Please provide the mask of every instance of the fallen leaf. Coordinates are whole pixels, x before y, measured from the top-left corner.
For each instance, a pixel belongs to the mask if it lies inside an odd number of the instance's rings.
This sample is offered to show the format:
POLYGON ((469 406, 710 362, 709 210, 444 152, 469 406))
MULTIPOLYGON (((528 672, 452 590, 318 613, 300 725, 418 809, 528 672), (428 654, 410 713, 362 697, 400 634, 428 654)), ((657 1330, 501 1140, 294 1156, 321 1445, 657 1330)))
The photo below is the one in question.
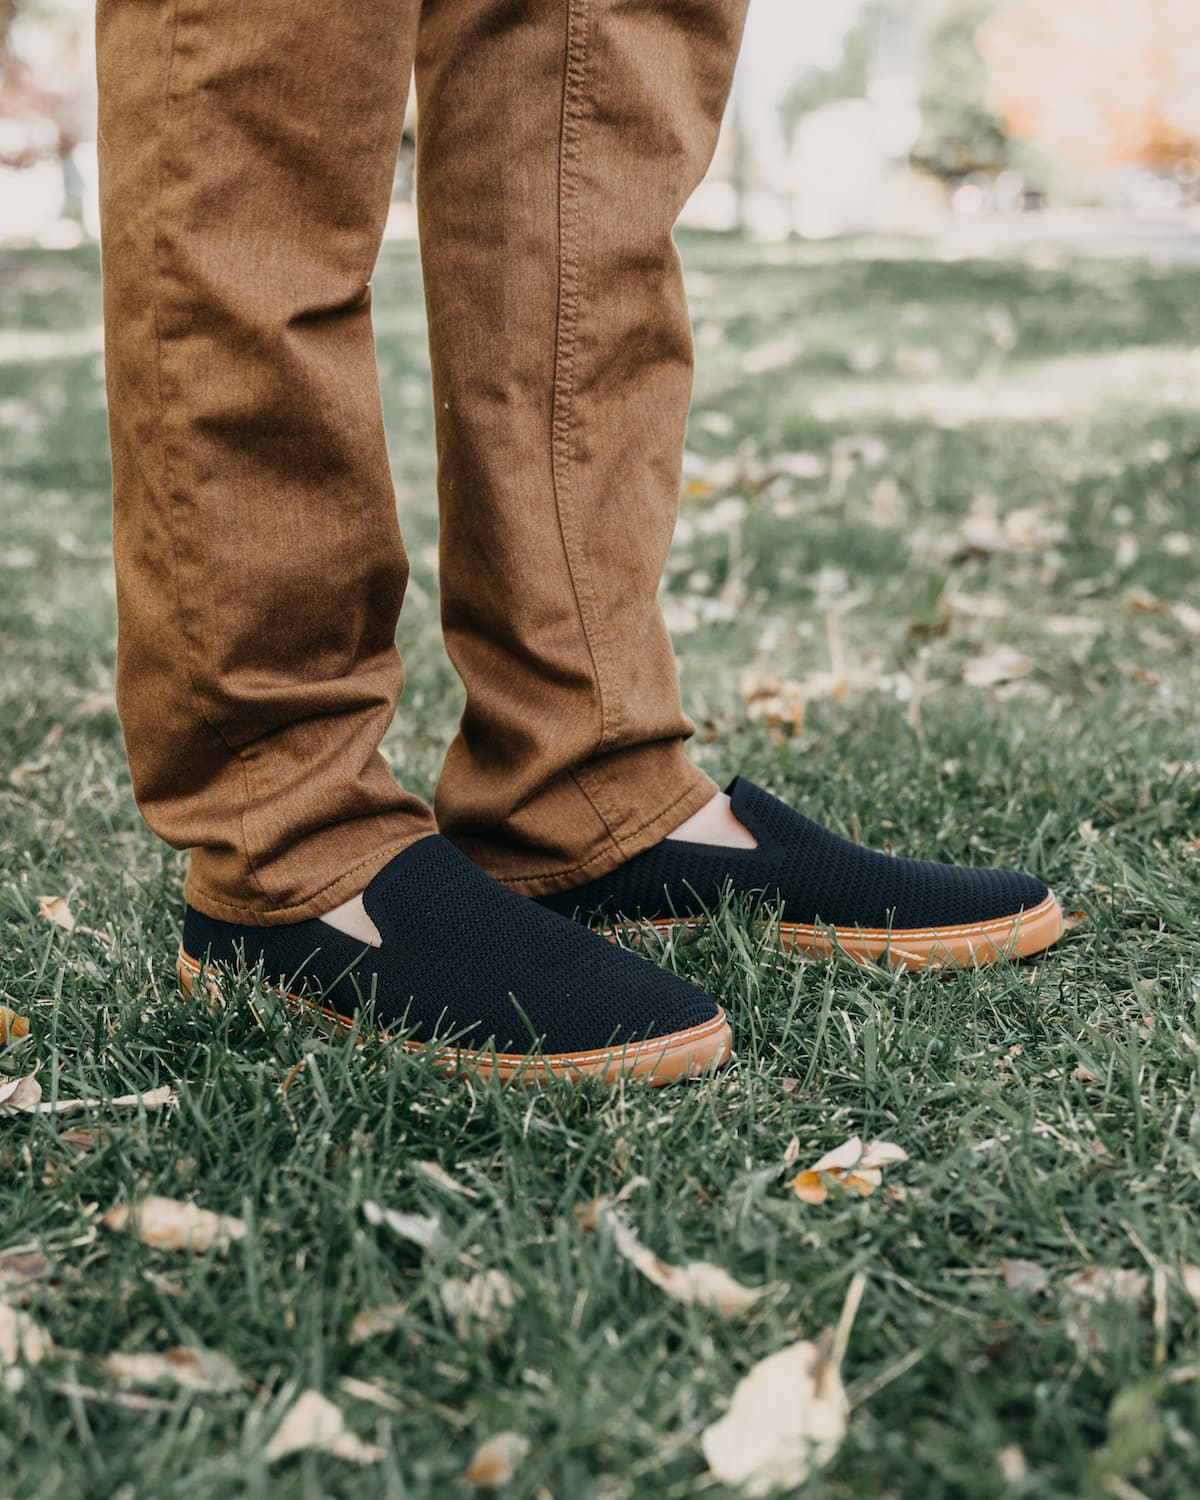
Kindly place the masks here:
POLYGON ((1002 1259, 1001 1270, 1006 1287, 1013 1290, 1021 1289, 1032 1292, 1044 1290, 1049 1285, 1049 1276, 1045 1269, 1035 1263, 1020 1259, 1002 1259))
POLYGON ((472 1330, 478 1331, 486 1343, 501 1335, 508 1328, 517 1298, 517 1292, 508 1276, 501 1270, 487 1270, 464 1280, 449 1277, 439 1288, 442 1304, 460 1339, 466 1339, 472 1330))
POLYGON ((882 1170, 885 1166, 907 1161, 907 1153, 900 1147, 890 1142, 875 1140, 864 1146, 860 1138, 855 1136, 827 1153, 810 1167, 796 1176, 792 1183, 793 1192, 802 1201, 815 1206, 825 1202, 829 1195, 829 1181, 848 1191, 867 1196, 882 1184, 882 1170))
POLYGON ((530 1452, 530 1441, 522 1435, 512 1431, 503 1431, 492 1436, 481 1444, 462 1476, 465 1482, 477 1489, 497 1489, 509 1483, 513 1478, 517 1469, 530 1452))
POLYGON ((242 1377, 236 1367, 226 1356, 215 1350, 177 1346, 158 1353, 148 1352, 112 1353, 100 1361, 100 1367, 109 1377, 126 1384, 141 1387, 152 1387, 169 1383, 193 1391, 216 1392, 232 1390, 242 1386, 242 1377))
POLYGON ((41 896, 38 903, 39 915, 68 932, 74 931, 76 920, 66 900, 59 896, 41 896))
POLYGON ((669 1296, 680 1303, 712 1308, 724 1318, 741 1314, 775 1289, 771 1286, 749 1287, 737 1281, 721 1268, 703 1261, 690 1262, 680 1267, 663 1261, 644 1245, 610 1206, 601 1206, 597 1212, 597 1219, 607 1224, 620 1254, 632 1264, 650 1281, 669 1296))
POLYGON ((383 1225, 400 1237, 423 1248, 428 1248, 437 1236, 440 1226, 439 1218, 418 1214, 412 1214, 382 1208, 370 1199, 362 1203, 363 1214, 368 1223, 376 1227, 383 1225))
POLYGON ((116 1096, 108 1100, 97 1098, 59 1098, 47 1101, 43 1100, 41 1085, 35 1075, 31 1074, 23 1078, 9 1081, 0 1087, 0 1112, 8 1113, 17 1112, 49 1114, 59 1114, 94 1108, 143 1108, 153 1110, 174 1105, 178 1100, 172 1087, 166 1085, 138 1094, 116 1096))
POLYGON ((30 1023, 27 1017, 19 1014, 0 1003, 0 1044, 28 1036, 30 1029, 30 1023))
POLYGON ((380 1448, 364 1442, 346 1428, 340 1409, 314 1389, 305 1389, 296 1399, 264 1448, 263 1456, 270 1463, 306 1449, 316 1449, 356 1463, 365 1464, 378 1462, 384 1456, 380 1448))
POLYGON ((1113 1300, 1128 1305, 1136 1305, 1144 1299, 1148 1283, 1147 1274, 1140 1270, 1109 1267, 1093 1267, 1066 1278, 1062 1284, 1066 1290, 1083 1299, 1097 1301, 1113 1300))
POLYGON ((59 896, 41 896, 38 903, 39 915, 55 924, 68 933, 77 932, 82 936, 94 937, 106 945, 112 942, 108 934, 93 928, 79 926, 69 905, 65 899, 59 896))
POLYGON ((1010 1445, 997 1451, 996 1457, 997 1464, 1004 1479, 1011 1484, 1018 1484, 1026 1478, 1028 1471, 1028 1465, 1022 1450, 1017 1445, 1010 1445))
POLYGON ((821 1344, 801 1339, 758 1362, 736 1385, 727 1413, 702 1432, 702 1450, 715 1479, 739 1487, 746 1496, 762 1497, 779 1488, 795 1489, 835 1455, 846 1430, 849 1406, 838 1370, 821 1344))
POLYGON ((962 678, 968 685, 978 687, 991 687, 1018 680, 1027 676, 1033 668, 1032 660, 1010 646, 1002 645, 964 664, 962 678))
POLYGON ((350 1341, 356 1344, 364 1342, 372 1338, 392 1331, 403 1323, 406 1313, 406 1305, 398 1303, 392 1303, 361 1311, 353 1318, 350 1329, 350 1341))
POLYGON ((1185 1289, 1194 1302, 1200 1305, 1200 1266, 1187 1263, 1180 1263, 1180 1275, 1185 1289))
POLYGON ((246 1223, 235 1217, 219 1215, 194 1204, 156 1195, 150 1195, 127 1204, 118 1204, 102 1215, 101 1222, 112 1231, 134 1233, 142 1242, 153 1247, 202 1253, 212 1247, 223 1250, 232 1242, 243 1238, 247 1232, 246 1223))
POLYGON ((41 1097, 41 1086, 34 1073, 6 1081, 0 1087, 0 1113, 31 1112, 36 1111, 41 1097))
POLYGON ((373 1383, 348 1376, 344 1376, 339 1379, 339 1387, 354 1399, 371 1403, 386 1410, 399 1413, 405 1410, 403 1403, 373 1383))
POLYGON ((51 1351, 52 1343, 49 1337, 35 1320, 23 1311, 0 1303, 0 1367, 12 1366, 23 1360, 27 1364, 38 1364, 51 1351))
POLYGON ((479 1197, 478 1192, 460 1183, 435 1161, 418 1160, 411 1164, 415 1169, 438 1186, 452 1193, 474 1199, 479 1197))
POLYGON ((10 1285, 24 1285, 47 1278, 51 1270, 51 1261, 39 1250, 33 1249, 0 1252, 0 1288, 10 1285))
POLYGON ((1123 607, 1127 610, 1133 612, 1154 613, 1161 612, 1164 607, 1161 601, 1149 590, 1141 587, 1136 587, 1127 591, 1122 600, 1123 607))

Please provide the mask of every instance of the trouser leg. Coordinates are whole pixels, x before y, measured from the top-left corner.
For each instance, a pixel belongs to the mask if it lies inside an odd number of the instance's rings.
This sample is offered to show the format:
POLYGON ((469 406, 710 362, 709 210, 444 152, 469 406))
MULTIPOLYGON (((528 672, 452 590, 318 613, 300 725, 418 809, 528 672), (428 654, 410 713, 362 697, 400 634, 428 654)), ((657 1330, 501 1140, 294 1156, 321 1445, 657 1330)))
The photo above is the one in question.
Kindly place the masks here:
POLYGON ((600 875, 654 842, 704 804, 716 789, 682 751, 692 727, 681 711, 676 666, 656 596, 675 520, 692 367, 691 333, 671 226, 713 153, 744 21, 743 0, 425 0, 418 45, 419 211, 437 414, 443 616, 448 651, 467 688, 467 707, 438 786, 439 825, 490 873, 533 895, 600 875))
POLYGON ((318 915, 360 889, 394 852, 434 828, 430 811, 399 788, 377 748, 402 686, 394 633, 407 575, 384 439, 371 325, 369 283, 381 239, 402 123, 420 0, 359 0, 329 7, 269 0, 100 0, 97 20, 104 292, 119 620, 118 699, 136 795, 149 824, 173 846, 192 849, 187 898, 209 916, 265 924, 318 915))

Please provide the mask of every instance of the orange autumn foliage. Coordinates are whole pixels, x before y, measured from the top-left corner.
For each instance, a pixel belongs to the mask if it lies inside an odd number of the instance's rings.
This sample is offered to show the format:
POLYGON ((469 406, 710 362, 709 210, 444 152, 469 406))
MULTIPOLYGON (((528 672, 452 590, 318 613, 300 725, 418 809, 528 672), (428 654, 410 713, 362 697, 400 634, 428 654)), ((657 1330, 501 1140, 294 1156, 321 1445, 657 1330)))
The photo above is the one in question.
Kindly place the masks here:
POLYGON ((1016 0, 981 27, 977 42, 990 67, 992 108, 1004 118, 1009 131, 1083 168, 1138 164, 1165 169, 1200 153, 1200 7, 1192 0, 1016 0))

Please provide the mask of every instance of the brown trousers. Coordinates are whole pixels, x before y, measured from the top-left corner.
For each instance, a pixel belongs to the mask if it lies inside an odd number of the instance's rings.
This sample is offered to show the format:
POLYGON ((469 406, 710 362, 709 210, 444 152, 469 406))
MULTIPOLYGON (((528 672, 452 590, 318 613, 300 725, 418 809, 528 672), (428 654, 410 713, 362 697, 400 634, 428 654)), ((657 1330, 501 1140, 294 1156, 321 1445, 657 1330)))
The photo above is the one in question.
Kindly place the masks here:
POLYGON ((437 419, 441 586, 446 647, 467 689, 467 706, 436 791, 436 825, 495 877, 534 895, 599 876, 665 835, 710 798, 714 785, 686 758, 675 662, 655 596, 673 530, 692 363, 690 328, 671 226, 713 153, 744 19, 745 0, 363 0, 328 6, 289 0, 99 0, 98 55, 105 323, 119 619, 118 698, 136 794, 148 823, 173 846, 191 849, 187 899, 215 918, 265 925, 319 915, 361 889, 394 853, 435 828, 431 810, 397 785, 378 748, 402 690, 395 632, 407 575, 384 436, 370 313, 370 278, 378 254, 414 60, 419 104, 419 217, 437 419))

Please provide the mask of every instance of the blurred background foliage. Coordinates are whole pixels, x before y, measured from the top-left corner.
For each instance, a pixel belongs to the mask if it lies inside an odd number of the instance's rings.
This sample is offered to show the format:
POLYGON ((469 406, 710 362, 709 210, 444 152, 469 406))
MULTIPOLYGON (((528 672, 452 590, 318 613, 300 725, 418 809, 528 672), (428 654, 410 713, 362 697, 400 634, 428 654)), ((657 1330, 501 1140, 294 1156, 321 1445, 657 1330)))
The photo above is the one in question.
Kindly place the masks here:
MULTIPOLYGON (((690 204, 684 221, 711 229, 740 229, 765 240, 871 231, 929 233, 945 215, 1008 216, 1045 211, 1100 214, 1195 228, 1200 200, 1200 9, 1193 0, 924 0, 834 0, 817 10, 790 0, 751 0, 749 26, 724 137, 708 179, 690 204)), ((93 0, 0 0, 0 240, 64 247, 97 235, 93 0)), ((391 236, 411 235, 413 108, 398 169, 391 236)))

